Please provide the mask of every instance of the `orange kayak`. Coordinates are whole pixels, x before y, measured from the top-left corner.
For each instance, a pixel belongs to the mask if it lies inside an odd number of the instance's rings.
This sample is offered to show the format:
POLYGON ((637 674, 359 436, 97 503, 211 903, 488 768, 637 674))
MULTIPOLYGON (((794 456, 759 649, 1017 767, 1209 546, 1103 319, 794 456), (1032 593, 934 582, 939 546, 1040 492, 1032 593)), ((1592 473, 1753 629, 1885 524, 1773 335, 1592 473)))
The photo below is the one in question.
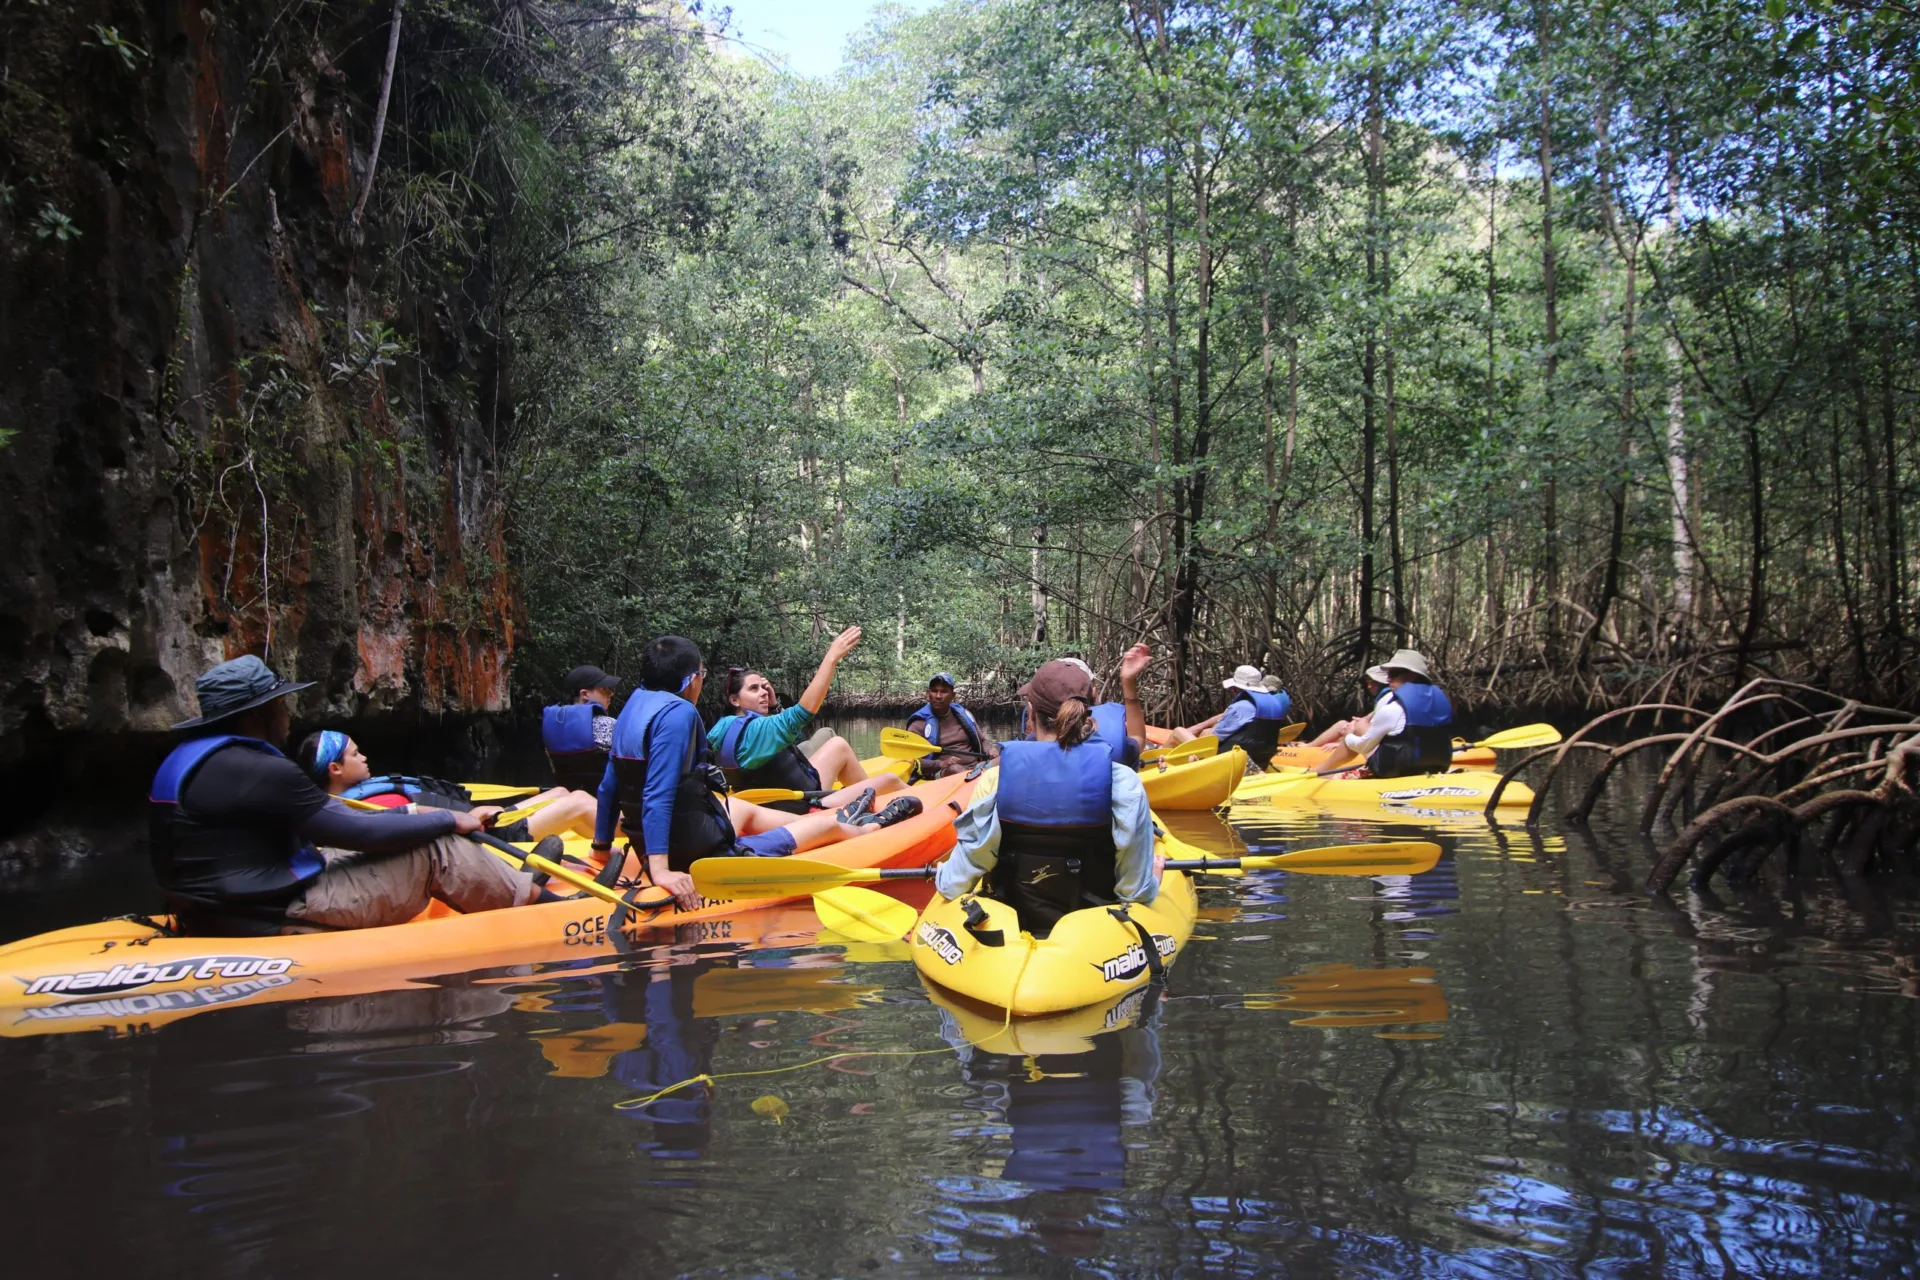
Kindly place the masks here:
MULTIPOLYGON (((411 923, 372 929, 265 937, 183 937, 171 935, 164 917, 149 923, 120 919, 56 930, 0 947, 0 1037, 107 1028, 133 1033, 210 1008, 394 989, 439 975, 538 960, 609 957, 644 943, 752 942, 735 924, 789 930, 797 926, 792 912, 766 917, 768 909, 798 902, 802 926, 813 919, 808 898, 788 896, 705 904, 685 912, 666 899, 644 902, 626 930, 610 926, 611 907, 587 896, 466 916, 436 905, 411 923)), ((808 852, 808 858, 853 868, 927 865, 945 855, 955 842, 953 823, 973 785, 957 776, 912 787, 925 806, 923 814, 873 834, 808 852)))

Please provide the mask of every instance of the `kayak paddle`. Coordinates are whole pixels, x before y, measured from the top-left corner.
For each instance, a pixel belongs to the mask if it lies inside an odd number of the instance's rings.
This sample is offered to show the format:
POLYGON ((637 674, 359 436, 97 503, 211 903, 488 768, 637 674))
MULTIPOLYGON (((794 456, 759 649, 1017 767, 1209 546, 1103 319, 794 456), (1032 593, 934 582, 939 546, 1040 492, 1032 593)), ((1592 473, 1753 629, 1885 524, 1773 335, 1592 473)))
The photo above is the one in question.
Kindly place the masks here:
POLYGON ((881 729, 880 745, 883 755, 893 760, 916 760, 935 754, 945 754, 968 759, 978 760, 986 758, 982 754, 960 749, 944 748, 911 731, 892 726, 881 729))
POLYGON ((1493 734, 1481 742, 1465 744, 1472 747, 1499 749, 1512 749, 1555 745, 1562 740, 1562 734, 1551 724, 1537 723, 1518 727, 1493 734))
POLYGON ((891 942, 904 938, 914 925, 919 912, 905 902, 874 891, 852 886, 842 886, 824 890, 813 895, 813 906, 823 925, 834 932, 856 941, 873 942, 891 942))
POLYGON ((1170 765, 1213 756, 1219 752, 1220 744, 1218 736, 1207 734, 1190 740, 1184 743, 1160 747, 1148 748, 1140 753, 1141 764, 1164 762, 1170 765))
POLYGON ((615 907, 630 907, 634 905, 619 893, 587 876, 534 853, 521 851, 516 846, 485 832, 475 832, 468 836, 505 860, 524 870, 543 872, 553 879, 557 879, 615 907))

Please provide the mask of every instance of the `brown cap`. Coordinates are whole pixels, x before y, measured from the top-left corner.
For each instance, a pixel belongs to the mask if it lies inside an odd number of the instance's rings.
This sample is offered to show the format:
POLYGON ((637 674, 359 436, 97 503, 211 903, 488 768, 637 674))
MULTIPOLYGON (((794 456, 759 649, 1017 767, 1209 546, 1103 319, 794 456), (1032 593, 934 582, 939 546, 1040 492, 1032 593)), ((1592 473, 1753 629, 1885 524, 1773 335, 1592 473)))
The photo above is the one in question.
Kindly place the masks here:
POLYGON ((1020 687, 1017 694, 1030 702, 1038 713, 1048 718, 1056 716, 1065 700, 1078 698, 1092 705, 1092 678, 1084 664, 1070 659, 1055 659, 1041 666, 1030 681, 1020 687))

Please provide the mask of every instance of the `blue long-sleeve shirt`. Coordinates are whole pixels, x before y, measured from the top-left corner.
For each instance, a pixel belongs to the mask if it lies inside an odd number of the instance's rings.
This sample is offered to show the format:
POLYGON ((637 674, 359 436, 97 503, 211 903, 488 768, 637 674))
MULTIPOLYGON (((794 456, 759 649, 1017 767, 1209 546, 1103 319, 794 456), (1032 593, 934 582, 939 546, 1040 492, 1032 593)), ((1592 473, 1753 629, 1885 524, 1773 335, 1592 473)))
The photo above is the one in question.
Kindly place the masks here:
MULTIPOLYGON (((1149 802, 1138 773, 1120 764, 1111 765, 1113 812, 1111 830, 1116 849, 1115 892, 1120 901, 1151 903, 1157 895, 1160 881, 1154 870, 1154 830, 1149 802)), ((956 844, 950 855, 936 867, 936 887, 949 900, 969 891, 996 866, 1002 836, 997 804, 999 770, 992 770, 977 782, 968 808, 955 820, 956 844)))
POLYGON ((611 844, 619 821, 615 760, 645 760, 645 779, 642 792, 640 832, 627 831, 630 842, 638 835, 643 854, 667 856, 678 785, 694 755, 695 743, 702 730, 700 716, 693 704, 676 695, 653 690, 638 690, 629 698, 616 721, 608 765, 597 792, 596 844, 611 844))

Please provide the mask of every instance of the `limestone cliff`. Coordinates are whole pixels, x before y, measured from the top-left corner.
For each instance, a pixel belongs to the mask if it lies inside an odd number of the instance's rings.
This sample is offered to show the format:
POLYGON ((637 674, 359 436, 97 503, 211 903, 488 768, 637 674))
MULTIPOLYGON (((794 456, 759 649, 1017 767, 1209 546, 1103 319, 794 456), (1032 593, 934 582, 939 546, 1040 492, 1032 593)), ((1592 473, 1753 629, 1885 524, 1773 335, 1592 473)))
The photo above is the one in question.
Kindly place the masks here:
MULTIPOLYGON (((486 265, 456 261, 436 280, 405 279, 393 247, 410 229, 374 215, 356 229, 353 210, 364 183, 392 6, 366 3, 218 4, 202 0, 51 0, 0 7, 0 624, 0 775, 13 791, 79 772, 82 751, 156 734, 193 711, 192 679, 205 665, 249 650, 320 687, 302 700, 303 717, 503 710, 515 615, 491 445, 511 404, 507 344, 477 320, 472 298, 488 286, 448 287, 486 265)), ((381 168, 390 175, 404 108, 398 93, 381 168)))

